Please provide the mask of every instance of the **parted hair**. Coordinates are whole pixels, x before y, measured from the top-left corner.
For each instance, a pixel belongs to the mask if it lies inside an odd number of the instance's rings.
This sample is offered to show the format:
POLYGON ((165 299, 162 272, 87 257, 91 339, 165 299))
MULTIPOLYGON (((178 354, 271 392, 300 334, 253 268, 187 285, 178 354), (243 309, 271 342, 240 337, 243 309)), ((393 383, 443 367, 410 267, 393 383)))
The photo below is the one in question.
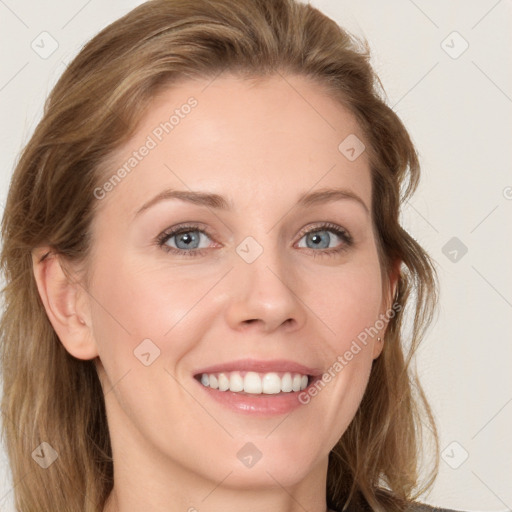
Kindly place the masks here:
POLYGON ((438 436, 433 414, 418 379, 413 356, 435 314, 439 287, 433 262, 415 239, 402 228, 399 219, 401 207, 417 188, 420 172, 418 154, 401 120, 387 104, 384 90, 370 63, 369 44, 351 34, 312 6, 292 0, 151 0, 109 25, 87 43, 65 70, 46 100, 43 117, 17 160, 2 221, 3 315, 1 321, 1 361, 3 381, 2 433, 12 472, 15 505, 19 511, 101 512, 113 485, 113 462, 104 398, 93 360, 80 360, 67 353, 48 319, 36 286, 32 264, 32 251, 46 245, 66 261, 86 265, 92 239, 90 229, 95 210, 94 189, 106 179, 102 165, 133 133, 154 96, 178 81, 194 78, 213 78, 228 72, 247 79, 292 74, 312 79, 327 94, 350 110, 360 125, 367 148, 372 181, 372 216, 384 284, 398 267, 399 276, 394 303, 399 304, 386 329, 382 354, 373 362, 368 385, 353 421, 330 453, 326 488, 328 505, 338 511, 350 507, 379 511, 400 511, 433 485, 439 462, 438 436), (44 441, 58 452, 58 460, 45 470, 37 465, 30 454, 44 441), (429 434, 431 458, 423 468, 422 454, 427 448, 425 433, 429 434))

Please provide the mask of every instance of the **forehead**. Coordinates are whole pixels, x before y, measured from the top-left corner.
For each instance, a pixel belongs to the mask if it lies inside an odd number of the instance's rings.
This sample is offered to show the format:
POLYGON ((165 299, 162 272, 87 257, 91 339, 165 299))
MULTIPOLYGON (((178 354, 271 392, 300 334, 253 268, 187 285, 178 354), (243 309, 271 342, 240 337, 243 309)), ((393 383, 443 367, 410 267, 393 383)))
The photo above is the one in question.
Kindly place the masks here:
POLYGON ((371 182, 366 151, 354 159, 354 148, 357 153, 363 149, 364 136, 354 116, 340 103, 328 96, 324 88, 302 76, 278 75, 255 81, 226 75, 212 80, 186 80, 161 91, 151 102, 131 139, 118 149, 106 164, 101 185, 114 181, 100 207, 107 209, 121 209, 126 216, 155 194, 167 188, 207 191, 225 195, 232 206, 241 208, 254 198, 258 198, 260 207, 264 198, 272 205, 293 201, 301 193, 323 187, 345 187, 364 198, 370 208, 371 182))

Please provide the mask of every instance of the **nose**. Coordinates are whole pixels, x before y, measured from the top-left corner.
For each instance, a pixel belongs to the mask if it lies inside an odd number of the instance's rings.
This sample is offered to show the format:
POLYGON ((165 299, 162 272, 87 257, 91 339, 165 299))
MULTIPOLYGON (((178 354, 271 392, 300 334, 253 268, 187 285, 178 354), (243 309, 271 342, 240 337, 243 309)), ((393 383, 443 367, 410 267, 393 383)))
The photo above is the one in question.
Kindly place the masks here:
POLYGON ((289 331, 301 329, 306 320, 306 308, 300 297, 300 290, 299 281, 293 269, 283 261, 277 250, 271 251, 268 247, 256 261, 248 263, 241 258, 235 262, 235 267, 231 273, 231 287, 226 313, 227 321, 232 329, 245 332, 249 330, 258 331, 267 334, 280 328, 289 331))

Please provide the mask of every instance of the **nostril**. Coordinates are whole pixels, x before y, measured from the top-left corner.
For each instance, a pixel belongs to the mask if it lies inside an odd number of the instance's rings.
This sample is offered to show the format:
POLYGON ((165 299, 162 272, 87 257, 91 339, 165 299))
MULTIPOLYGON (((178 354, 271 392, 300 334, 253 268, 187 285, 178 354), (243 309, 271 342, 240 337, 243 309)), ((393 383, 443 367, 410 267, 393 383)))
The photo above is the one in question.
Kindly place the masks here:
POLYGON ((248 319, 250 320, 246 320, 244 323, 248 325, 253 323, 258 321, 256 320, 258 319, 248 319))

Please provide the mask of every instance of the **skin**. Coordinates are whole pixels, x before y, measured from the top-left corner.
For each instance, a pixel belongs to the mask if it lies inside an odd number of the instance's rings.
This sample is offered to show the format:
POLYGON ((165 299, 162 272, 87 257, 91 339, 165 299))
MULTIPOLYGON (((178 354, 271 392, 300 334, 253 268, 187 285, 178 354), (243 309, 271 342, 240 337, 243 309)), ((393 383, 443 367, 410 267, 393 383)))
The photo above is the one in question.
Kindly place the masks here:
MULTIPOLYGON (((115 484, 105 512, 150 509, 154 511, 297 511, 324 512, 328 454, 353 419, 368 381, 372 361, 380 355, 384 343, 375 336, 311 402, 286 415, 258 417, 237 413, 210 399, 192 377, 196 369, 241 358, 287 359, 326 371, 366 327, 372 326, 389 305, 397 281, 393 280, 385 297, 371 215, 371 177, 366 152, 351 163, 337 148, 350 133, 365 139, 353 115, 305 77, 277 75, 255 83, 232 76, 182 82, 156 97, 133 137, 112 156, 105 177, 109 178, 172 112, 194 95, 199 104, 147 155, 127 177, 96 204, 88 282, 67 280, 58 258, 52 257, 39 264, 34 251, 34 269, 39 290, 52 324, 68 352, 81 359, 95 359, 104 391, 114 458, 115 484), (209 233, 200 237, 204 254, 195 257, 167 252, 154 241, 166 229, 186 222, 198 222, 209 233), (168 188, 218 193, 232 203, 233 211, 222 211, 173 199, 160 202, 135 216, 142 204, 168 188), (360 198, 327 202, 306 208, 293 207, 302 193, 333 187, 346 189, 360 198), (263 248, 263 253, 250 265, 236 253, 236 248, 249 235, 263 248), (148 367, 133 356, 137 345, 149 337, 161 353, 148 367), (236 453, 248 442, 253 443, 263 456, 251 469, 243 466, 236 453), (328 238, 326 246, 346 249, 328 256, 305 236, 312 229, 328 238), (325 221, 349 231, 353 245, 316 226, 325 221)), ((176 236, 167 243, 176 248, 176 236)))

